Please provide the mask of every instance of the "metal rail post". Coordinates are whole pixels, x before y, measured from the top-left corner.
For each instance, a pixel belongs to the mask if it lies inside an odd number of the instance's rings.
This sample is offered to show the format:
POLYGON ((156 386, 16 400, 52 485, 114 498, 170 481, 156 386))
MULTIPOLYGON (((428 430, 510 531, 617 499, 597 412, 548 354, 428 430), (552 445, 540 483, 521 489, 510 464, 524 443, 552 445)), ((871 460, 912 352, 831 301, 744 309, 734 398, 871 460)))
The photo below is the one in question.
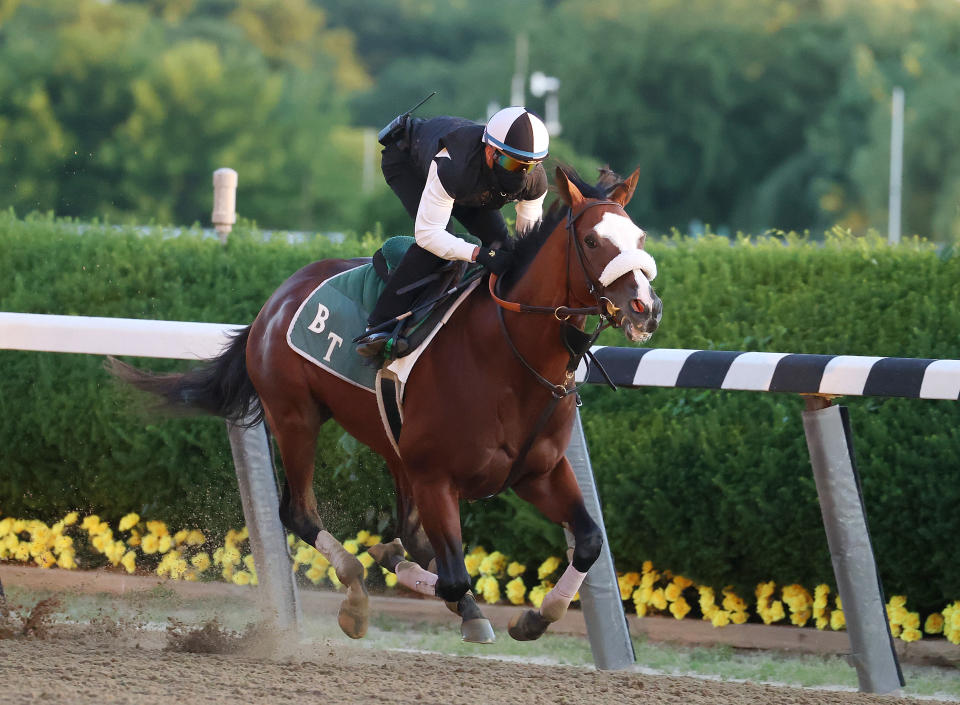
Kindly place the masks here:
POLYGON ((904 683, 888 623, 882 589, 869 534, 858 475, 856 469, 848 412, 846 407, 830 405, 829 398, 810 395, 803 415, 803 422, 826 533, 851 645, 851 661, 857 672, 860 692, 884 694, 898 690, 904 683))
POLYGON ((279 505, 271 456, 265 429, 262 422, 248 429, 228 422, 227 426, 240 492, 242 504, 258 578, 258 597, 264 616, 280 632, 298 635, 302 615, 298 591, 294 578, 288 553, 284 530, 279 517, 279 505))
MULTIPOLYGON (((597 668, 601 670, 616 670, 626 668, 635 663, 635 655, 621 598, 614 564, 607 537, 597 490, 579 412, 574 417, 573 433, 566 454, 572 466, 583 496, 587 511, 600 528, 603 536, 603 546, 599 558, 586 575, 580 590, 581 604, 593 656, 597 668)), ((566 531, 568 546, 573 547, 574 543, 572 534, 566 531)))

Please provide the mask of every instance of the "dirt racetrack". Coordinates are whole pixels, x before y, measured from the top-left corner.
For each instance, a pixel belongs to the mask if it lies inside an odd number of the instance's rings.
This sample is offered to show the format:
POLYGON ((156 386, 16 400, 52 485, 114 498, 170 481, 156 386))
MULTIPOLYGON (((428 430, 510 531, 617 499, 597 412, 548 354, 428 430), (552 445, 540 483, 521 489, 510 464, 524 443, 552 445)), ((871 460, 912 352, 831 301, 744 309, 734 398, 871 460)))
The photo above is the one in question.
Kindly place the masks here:
MULTIPOLYGON (((636 670, 602 671, 580 666, 544 665, 532 657, 507 660, 478 656, 452 656, 372 647, 361 642, 323 636, 300 643, 253 632, 243 636, 208 625, 208 630, 197 630, 197 623, 167 630, 149 619, 114 617, 131 596, 150 595, 151 590, 129 590, 157 583, 148 578, 4 567, 4 586, 26 588, 62 582, 55 594, 79 596, 96 593, 109 609, 87 623, 70 623, 65 611, 45 625, 40 619, 31 636, 8 632, 0 641, 0 704, 41 703, 275 703, 433 703, 445 705, 516 704, 615 704, 624 703, 706 705, 749 703, 857 705, 925 705, 943 701, 786 687, 641 673, 636 670)), ((176 601, 215 591, 221 603, 251 592, 231 585, 176 583, 176 601)), ((334 615, 337 594, 304 594, 308 611, 334 615)), ((380 598, 379 610, 396 603, 417 604, 400 598, 380 598)), ((441 604, 432 604, 454 629, 441 604)), ((502 637, 500 618, 490 615, 502 637)))
POLYGON ((623 672, 596 671, 592 669, 364 649, 358 646, 329 643, 307 647, 285 648, 269 657, 252 653, 210 654, 167 650, 167 634, 146 632, 99 627, 57 627, 45 638, 0 640, 0 703, 184 703, 419 703, 443 705, 474 705, 490 703, 580 705, 625 703, 703 705, 775 703, 781 705, 881 705, 902 705, 935 702, 844 692, 831 692, 623 672))

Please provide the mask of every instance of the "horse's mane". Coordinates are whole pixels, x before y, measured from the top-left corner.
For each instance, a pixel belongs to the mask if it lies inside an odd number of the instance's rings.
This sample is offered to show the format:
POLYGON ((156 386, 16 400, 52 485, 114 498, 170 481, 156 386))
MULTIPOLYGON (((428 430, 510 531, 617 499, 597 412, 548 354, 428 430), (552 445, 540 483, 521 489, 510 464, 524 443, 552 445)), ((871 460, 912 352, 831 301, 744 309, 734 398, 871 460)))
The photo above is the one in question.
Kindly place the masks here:
MULTIPOLYGON (((544 214, 540 222, 523 237, 512 239, 505 245, 515 253, 514 263, 510 271, 504 275, 502 284, 506 292, 521 278, 543 245, 562 219, 567 217, 570 208, 558 197, 544 214)), ((596 185, 587 184, 572 167, 561 163, 559 166, 567 177, 580 191, 586 198, 605 199, 613 187, 623 180, 606 166, 600 169, 601 177, 596 185)))

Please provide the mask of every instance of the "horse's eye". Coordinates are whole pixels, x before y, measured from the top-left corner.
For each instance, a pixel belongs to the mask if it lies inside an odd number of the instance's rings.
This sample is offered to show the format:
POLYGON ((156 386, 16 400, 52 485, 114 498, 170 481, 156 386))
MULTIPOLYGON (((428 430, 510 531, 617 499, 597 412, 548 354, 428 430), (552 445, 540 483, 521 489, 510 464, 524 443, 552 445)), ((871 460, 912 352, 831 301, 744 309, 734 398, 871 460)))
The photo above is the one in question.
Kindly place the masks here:
POLYGON ((598 245, 597 239, 594 235, 590 234, 585 237, 584 240, 585 245, 590 248, 596 248, 598 245))

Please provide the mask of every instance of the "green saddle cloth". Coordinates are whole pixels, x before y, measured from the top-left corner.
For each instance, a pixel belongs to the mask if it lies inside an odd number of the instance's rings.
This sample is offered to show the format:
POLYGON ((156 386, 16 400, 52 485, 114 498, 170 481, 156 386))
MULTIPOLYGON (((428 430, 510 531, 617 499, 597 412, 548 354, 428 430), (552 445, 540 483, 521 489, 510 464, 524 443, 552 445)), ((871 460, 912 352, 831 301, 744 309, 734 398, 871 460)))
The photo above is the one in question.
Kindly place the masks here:
MULTIPOLYGON (((295 352, 347 382, 374 392, 378 367, 358 355, 353 340, 364 332, 367 320, 386 284, 370 263, 340 273, 324 281, 304 300, 288 328, 287 342, 295 352)), ((415 240, 410 236, 394 236, 385 241, 381 249, 390 272, 394 269, 415 240)), ((460 236, 473 242, 469 236, 460 236)))

